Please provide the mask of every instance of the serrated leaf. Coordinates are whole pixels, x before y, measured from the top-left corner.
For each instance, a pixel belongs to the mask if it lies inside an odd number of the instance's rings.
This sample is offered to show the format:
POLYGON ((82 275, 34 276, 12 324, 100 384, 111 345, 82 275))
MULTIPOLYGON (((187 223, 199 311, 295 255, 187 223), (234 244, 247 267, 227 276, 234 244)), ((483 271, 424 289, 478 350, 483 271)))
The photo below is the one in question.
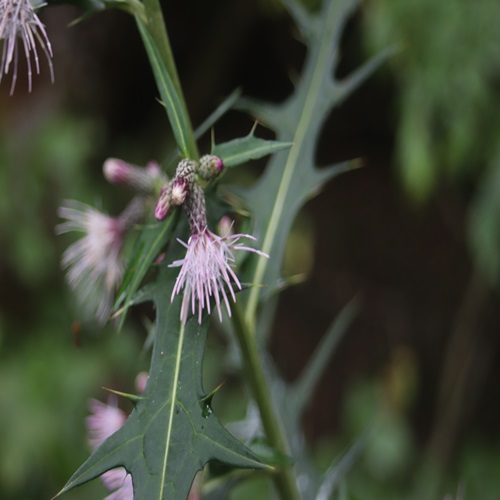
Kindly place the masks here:
POLYGON ((216 155, 223 159, 225 167, 233 167, 244 163, 250 160, 255 160, 291 147, 293 143, 267 140, 255 137, 253 130, 246 137, 234 139, 225 143, 214 145, 212 149, 212 154, 216 155))
POLYGON ((208 322, 207 316, 200 326, 194 317, 183 324, 179 320, 181 298, 177 297, 170 305, 170 296, 176 272, 165 265, 159 277, 164 286, 157 286, 154 298, 157 312, 155 342, 148 382, 144 393, 122 428, 103 443, 76 472, 63 489, 60 494, 97 477, 109 469, 121 466, 132 474, 135 500, 176 500, 186 498, 196 473, 209 461, 218 461, 235 467, 266 468, 262 461, 225 429, 211 410, 206 408, 207 404, 202 382, 202 365, 208 322))

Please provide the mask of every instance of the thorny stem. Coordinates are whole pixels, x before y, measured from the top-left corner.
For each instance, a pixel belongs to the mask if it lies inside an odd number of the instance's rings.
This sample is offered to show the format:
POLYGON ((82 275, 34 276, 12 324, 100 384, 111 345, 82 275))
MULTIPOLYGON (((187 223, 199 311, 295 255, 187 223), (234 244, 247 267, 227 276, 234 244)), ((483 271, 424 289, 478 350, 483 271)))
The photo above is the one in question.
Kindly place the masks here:
MULTIPOLYGON (((241 351, 245 373, 258 407, 265 432, 270 445, 281 453, 288 455, 290 451, 284 431, 272 403, 271 395, 256 341, 256 337, 246 323, 239 305, 235 303, 233 309, 233 322, 241 351)), ((290 467, 284 467, 276 471, 273 477, 276 486, 283 500, 300 500, 301 496, 297 486, 293 471, 290 467)))
POLYGON ((177 91, 177 96, 181 104, 184 115, 188 124, 188 146, 190 159, 198 160, 199 154, 184 96, 177 71, 161 7, 159 0, 144 0, 144 6, 147 28, 156 45, 161 57, 177 91))

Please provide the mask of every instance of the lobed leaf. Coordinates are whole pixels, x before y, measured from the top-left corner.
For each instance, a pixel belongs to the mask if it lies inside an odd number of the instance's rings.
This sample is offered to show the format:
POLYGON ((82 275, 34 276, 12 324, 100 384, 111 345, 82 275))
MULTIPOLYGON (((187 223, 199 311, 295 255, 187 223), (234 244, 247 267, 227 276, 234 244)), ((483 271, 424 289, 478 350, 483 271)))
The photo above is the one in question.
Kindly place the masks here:
POLYGON ((390 54, 385 54, 371 61, 343 81, 337 80, 334 76, 340 38, 344 25, 358 2, 353 0, 324 1, 321 10, 316 13, 309 13, 293 0, 287 0, 287 4, 300 28, 308 49, 303 71, 293 95, 280 105, 274 105, 248 100, 241 105, 258 119, 275 130, 278 142, 292 144, 288 151, 274 154, 264 174, 254 186, 244 189, 233 189, 235 193, 254 214, 255 234, 261 243, 261 250, 270 255, 270 259, 258 258, 251 272, 246 278, 248 282, 271 285, 263 288, 255 287, 250 291, 245 310, 246 322, 253 323, 262 293, 267 300, 281 280, 281 268, 285 246, 292 223, 301 207, 331 178, 356 166, 351 162, 344 162, 325 169, 316 168, 315 159, 316 144, 323 124, 332 109, 344 99, 368 77, 390 54))
POLYGON ((207 316, 200 326, 193 316, 185 325, 180 322, 180 296, 170 304, 170 296, 176 271, 164 265, 158 279, 163 286, 157 286, 153 293, 157 312, 155 342, 147 387, 123 427, 104 442, 72 476, 59 495, 100 475, 106 471, 120 466, 132 474, 135 500, 173 500, 186 498, 196 473, 212 460, 235 466, 259 469, 268 468, 260 459, 226 430, 212 411, 202 383, 202 363, 209 320, 207 316))

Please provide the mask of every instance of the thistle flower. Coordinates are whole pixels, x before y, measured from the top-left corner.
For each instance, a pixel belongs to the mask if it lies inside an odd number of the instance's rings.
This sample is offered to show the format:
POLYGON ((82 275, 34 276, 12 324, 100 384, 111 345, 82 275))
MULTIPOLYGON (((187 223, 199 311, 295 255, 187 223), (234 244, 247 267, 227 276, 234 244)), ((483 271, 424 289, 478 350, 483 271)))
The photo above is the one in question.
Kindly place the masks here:
MULTIPOLYGON (((94 399, 90 400, 89 405, 91 415, 86 418, 86 426, 89 434, 88 438, 90 447, 94 450, 98 448, 104 441, 122 427, 126 420, 127 416, 117 405, 116 398, 112 397, 107 404, 94 399)), ((133 500, 134 496, 133 491, 133 483, 131 477, 124 468, 120 467, 108 471, 101 475, 101 479, 106 488, 113 492, 105 498, 107 500, 133 500)))
POLYGON ((123 274, 123 267, 122 249, 125 234, 137 221, 142 215, 144 210, 142 199, 135 197, 121 215, 117 217, 111 217, 84 204, 74 201, 70 201, 58 210, 58 215, 67 221, 56 226, 56 232, 60 234, 72 231, 80 231, 84 233, 82 238, 69 246, 63 255, 62 266, 67 269, 67 279, 70 286, 79 293, 80 300, 87 303, 100 322, 105 322, 109 315, 115 290, 121 281, 123 274))
POLYGON ((156 218, 161 221, 167 217, 172 207, 182 205, 187 213, 191 234, 187 244, 179 239, 178 240, 187 250, 185 258, 174 262, 168 267, 181 267, 172 291, 171 301, 183 291, 180 320, 186 322, 190 310, 193 315, 198 308, 198 321, 201 325, 204 308, 211 314, 211 299, 214 299, 220 321, 222 321, 222 304, 224 304, 228 314, 232 316, 229 295, 236 302, 235 290, 243 288, 234 270, 235 264, 234 251, 245 250, 268 258, 267 254, 238 242, 243 238, 256 241, 253 236, 246 234, 231 234, 233 224, 224 219, 224 236, 218 236, 208 229, 206 211, 206 203, 203 189, 199 181, 210 182, 220 175, 224 168, 223 159, 213 155, 205 155, 197 162, 190 159, 184 159, 179 162, 174 178, 162 190, 155 211, 156 218))
POLYGON ((32 83, 32 57, 33 57, 36 74, 40 74, 40 66, 37 45, 41 48, 47 58, 52 82, 54 81, 52 58, 52 49, 44 26, 37 15, 33 6, 29 0, 0 0, 0 40, 3 40, 2 58, 0 64, 0 82, 3 75, 8 75, 11 64, 13 64, 12 80, 10 94, 13 94, 17 79, 19 40, 21 38, 28 69, 28 89, 31 93, 32 83))
POLYGON ((181 307, 181 319, 185 324, 190 308, 193 315, 198 310, 198 321, 201 325, 203 311, 206 307, 208 313, 211 313, 210 299, 214 298, 220 322, 222 320, 221 303, 225 305, 228 315, 231 316, 231 308, 228 295, 236 302, 235 288, 242 290, 242 285, 233 269, 235 262, 234 251, 242 250, 256 253, 267 258, 268 255, 251 247, 238 243, 241 238, 246 238, 256 241, 253 236, 246 234, 239 234, 218 236, 210 231, 206 225, 192 234, 187 243, 177 240, 187 249, 186 256, 181 260, 174 261, 169 267, 181 267, 172 292, 171 301, 184 290, 184 294, 181 307))
POLYGON ((168 216, 172 207, 182 205, 188 197, 195 179, 195 172, 197 164, 194 160, 184 159, 177 166, 175 177, 170 181, 166 187, 162 188, 154 213, 157 220, 162 221, 168 216))

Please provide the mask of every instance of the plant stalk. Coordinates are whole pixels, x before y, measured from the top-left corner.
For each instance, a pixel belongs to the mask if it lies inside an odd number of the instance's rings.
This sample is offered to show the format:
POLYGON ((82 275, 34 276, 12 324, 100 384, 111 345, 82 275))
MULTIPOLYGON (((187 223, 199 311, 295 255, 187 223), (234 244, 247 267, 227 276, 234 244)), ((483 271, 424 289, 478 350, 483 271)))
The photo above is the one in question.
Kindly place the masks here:
MULTIPOLYGON (((290 455, 288 443, 283 429, 272 403, 272 400, 262 361, 257 347, 256 338, 244 320, 242 312, 238 304, 234 304, 232 318, 241 351, 245 373, 258 406, 266 436, 271 446, 285 455, 290 455)), ((283 500, 300 500, 301 496, 291 467, 284 467, 276 471, 273 477, 276 486, 283 500)))
MULTIPOLYGON (((245 370, 254 397, 258 405, 265 432, 271 446, 284 454, 289 454, 289 447, 281 424, 273 407, 268 385, 259 354, 254 334, 245 321, 240 310, 235 304, 233 320, 242 355, 245 370)), ((188 146, 190 157, 198 160, 199 154, 194 134, 174 60, 159 0, 144 0, 144 6, 147 28, 157 47, 162 59, 175 87, 189 126, 189 142, 188 146)), ((301 500, 292 468, 277 469, 273 477, 277 488, 283 500, 301 500)))

